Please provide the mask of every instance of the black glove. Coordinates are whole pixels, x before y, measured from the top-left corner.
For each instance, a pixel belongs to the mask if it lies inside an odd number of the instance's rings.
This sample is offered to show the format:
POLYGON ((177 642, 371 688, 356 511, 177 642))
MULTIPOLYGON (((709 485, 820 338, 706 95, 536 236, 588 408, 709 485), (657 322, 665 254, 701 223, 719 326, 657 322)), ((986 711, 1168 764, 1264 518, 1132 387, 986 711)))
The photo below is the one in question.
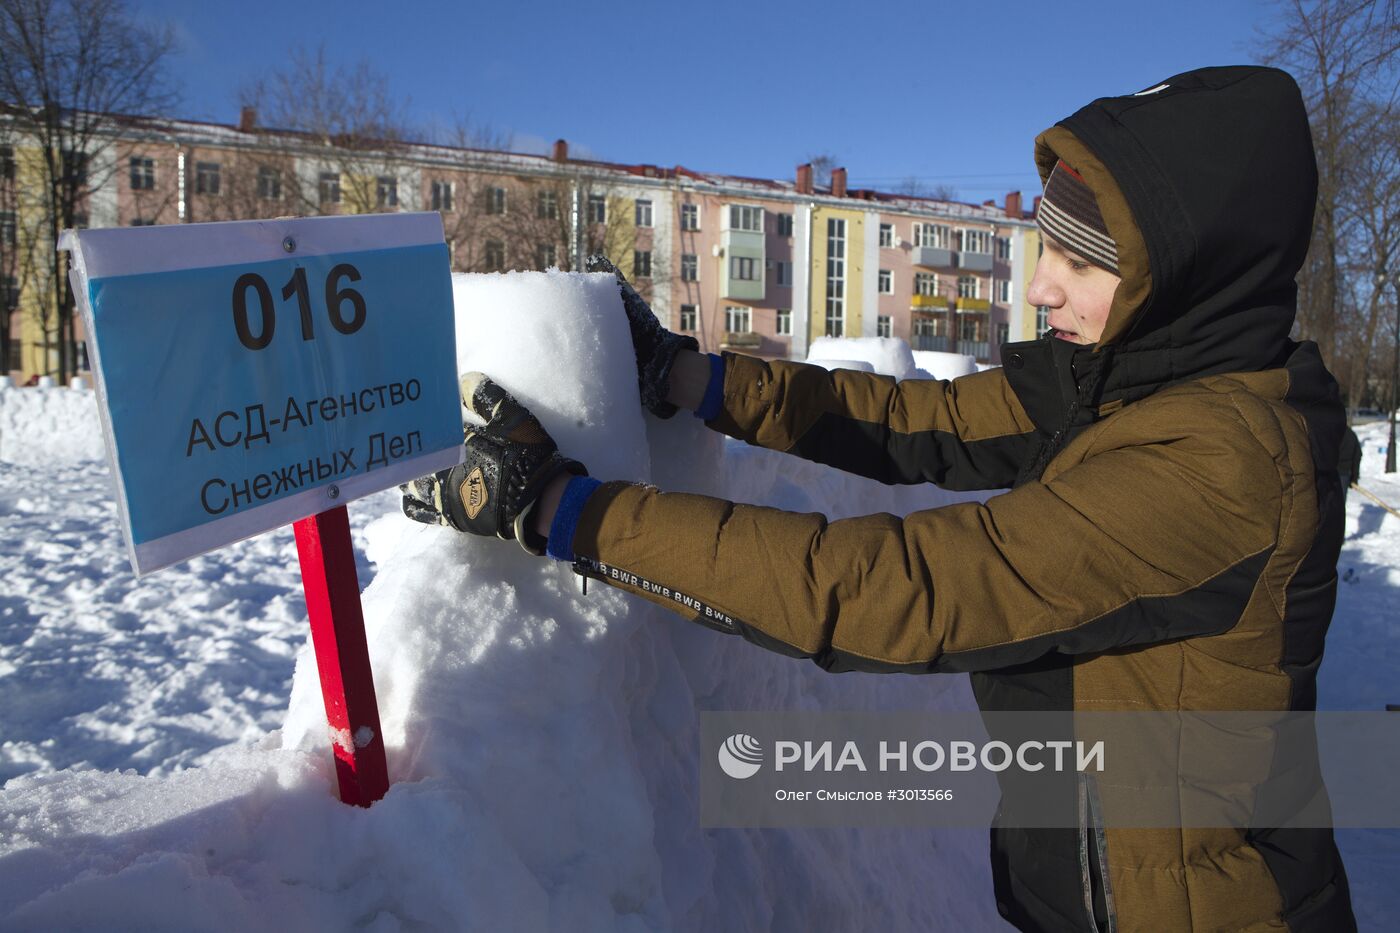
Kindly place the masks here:
POLYGON ((596 254, 587 258, 585 265, 587 272, 605 272, 614 274, 618 282, 629 324, 636 360, 642 405, 661 418, 669 418, 678 411, 678 407, 666 400, 669 390, 669 376, 677 354, 681 349, 698 350, 698 343, 695 338, 670 332, 663 327, 648 305, 627 281, 621 272, 603 255, 596 254))
POLYGON ((467 427, 464 432, 465 461, 460 465, 401 485, 403 513, 417 521, 448 526, 463 532, 517 541, 525 550, 536 555, 545 554, 546 539, 532 531, 530 516, 542 490, 560 474, 588 475, 581 463, 560 456, 555 443, 532 413, 497 384, 481 373, 469 373, 460 378, 461 397, 467 408, 488 422, 482 427, 467 427))

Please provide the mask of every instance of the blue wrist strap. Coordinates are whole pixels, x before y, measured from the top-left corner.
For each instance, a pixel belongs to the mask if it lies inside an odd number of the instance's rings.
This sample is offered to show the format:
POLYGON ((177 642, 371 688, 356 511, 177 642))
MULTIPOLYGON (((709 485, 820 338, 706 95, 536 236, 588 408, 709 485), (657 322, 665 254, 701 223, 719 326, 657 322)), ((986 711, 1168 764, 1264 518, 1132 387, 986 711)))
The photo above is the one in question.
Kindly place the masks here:
POLYGON ((714 420, 721 412, 723 396, 725 373, 725 364, 722 356, 714 354, 708 354, 710 363, 710 378, 700 405, 695 411, 694 416, 704 421, 714 420))
POLYGON ((547 555, 558 560, 573 561, 575 556, 572 547, 577 525, 585 504, 594 491, 601 485, 600 481, 590 477, 579 476, 571 479, 565 489, 551 523, 546 551, 547 555))

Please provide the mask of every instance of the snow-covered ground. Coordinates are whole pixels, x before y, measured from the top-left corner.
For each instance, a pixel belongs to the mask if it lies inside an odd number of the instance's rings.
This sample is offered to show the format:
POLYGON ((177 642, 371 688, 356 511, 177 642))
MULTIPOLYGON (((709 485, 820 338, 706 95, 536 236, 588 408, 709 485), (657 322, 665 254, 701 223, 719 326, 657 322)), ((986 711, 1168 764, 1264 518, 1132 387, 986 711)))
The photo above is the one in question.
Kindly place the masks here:
MULTIPOLYGON (((393 491, 350 504, 393 788, 368 812, 337 803, 290 530, 269 533, 135 582, 125 558, 90 393, 14 388, 0 392, 0 888, 0 930, 669 930, 1007 930, 993 909, 984 830, 704 830, 698 827, 698 709, 971 709, 965 677, 834 676, 714 633, 599 585, 582 596, 569 570, 501 545, 402 520, 393 491)), ((934 490, 894 490, 721 440, 684 416, 665 422, 619 417, 625 436, 602 441, 584 398, 613 391, 606 372, 631 372, 625 330, 561 338, 571 360, 536 383, 501 380, 538 405, 571 454, 663 485, 839 515, 920 508, 951 499, 934 490)), ((1321 706, 1330 709, 1375 709, 1400 700, 1400 520, 1352 492, 1339 605, 1321 675, 1321 706)), ((1393 929, 1400 912, 1400 831, 1339 832, 1363 930, 1393 929)), ((1363 484, 1391 504, 1400 503, 1400 480, 1380 473, 1384 425, 1363 426, 1363 484)), ((498 280, 479 283, 478 303, 513 300, 498 280)), ((483 345, 495 373, 527 367, 483 345)), ((513 328, 544 324, 542 310, 516 313, 513 328)))

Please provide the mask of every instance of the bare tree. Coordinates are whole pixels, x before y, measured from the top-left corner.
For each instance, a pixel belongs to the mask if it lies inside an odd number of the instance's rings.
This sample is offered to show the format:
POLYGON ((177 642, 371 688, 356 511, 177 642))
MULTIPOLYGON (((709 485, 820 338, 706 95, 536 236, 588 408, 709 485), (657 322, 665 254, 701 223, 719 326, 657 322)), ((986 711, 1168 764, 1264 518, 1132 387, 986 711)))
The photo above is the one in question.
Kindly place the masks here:
POLYGON ((163 66, 174 44, 171 29, 140 26, 121 0, 0 0, 0 93, 16 137, 40 151, 47 223, 44 238, 52 256, 49 265, 50 301, 55 301, 59 336, 59 379, 65 382, 74 359, 73 297, 67 284, 66 257, 55 250, 60 229, 76 225, 88 197, 117 166, 113 120, 115 115, 162 112, 174 105, 173 85, 162 79, 163 66))
POLYGON ((946 201, 957 201, 957 189, 947 184, 932 184, 925 180, 916 176, 907 176, 892 188, 894 193, 912 197, 946 201))
MULTIPOLYGON (((1318 194, 1312 245, 1300 277, 1299 333, 1318 342, 1329 365, 1337 369, 1344 346, 1352 341, 1345 332, 1348 296, 1359 291, 1347 278, 1347 250, 1360 214, 1358 195, 1362 193, 1359 165, 1365 160, 1358 146, 1375 120, 1388 122, 1397 103, 1397 53, 1400 49, 1400 31, 1395 0, 1279 0, 1279 21, 1262 42, 1266 59, 1293 73, 1302 88, 1310 116, 1318 167, 1318 194)), ((1368 294, 1374 287, 1375 261, 1370 261, 1359 290, 1368 294)))
POLYGON ((829 152, 821 152, 807 157, 802 161, 812 166, 813 183, 818 186, 826 187, 830 185, 833 170, 841 165, 838 157, 829 152))
POLYGON ((335 213, 367 213, 398 208, 397 180, 411 134, 403 118, 409 103, 392 96, 387 78, 365 62, 348 68, 329 66, 322 47, 312 56, 293 51, 288 67, 270 73, 241 92, 244 106, 253 108, 263 126, 266 145, 239 173, 245 185, 255 192, 258 174, 275 173, 281 191, 282 213, 314 214, 335 213), (312 165, 312 171, 293 171, 297 165, 312 165))

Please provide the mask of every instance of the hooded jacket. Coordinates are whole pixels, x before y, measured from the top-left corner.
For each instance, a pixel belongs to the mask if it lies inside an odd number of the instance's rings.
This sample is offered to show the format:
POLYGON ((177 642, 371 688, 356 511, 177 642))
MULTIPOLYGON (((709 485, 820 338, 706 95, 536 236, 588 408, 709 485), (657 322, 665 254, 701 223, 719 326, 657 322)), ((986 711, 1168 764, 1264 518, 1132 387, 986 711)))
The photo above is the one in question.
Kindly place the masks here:
MULTIPOLYGON (((722 411, 709 424, 736 438, 891 483, 934 483, 953 489, 1014 488, 991 499, 897 517, 874 515, 837 521, 623 483, 605 483, 584 503, 571 544, 581 569, 716 628, 833 671, 969 672, 983 710, 1310 710, 1332 608, 1343 519, 1336 461, 1345 419, 1336 386, 1314 344, 1291 342, 1296 275, 1308 247, 1317 179, 1309 129, 1298 86, 1283 72, 1253 66, 1190 71, 1137 95, 1099 99, 1037 137, 1035 156, 1043 180, 1062 159, 1090 184, 1118 251, 1121 277, 1100 342, 1089 348, 1046 337, 1003 347, 1003 368, 948 381, 912 381, 725 354, 722 411), (658 596, 653 583, 692 598, 688 605, 658 596)), ((1023 930, 1342 930, 1354 927, 1345 876, 1330 830, 1105 829, 1089 821, 1081 832, 1015 828, 1016 789, 1003 784, 1002 827, 992 829, 993 874, 1000 913, 1023 930)))

